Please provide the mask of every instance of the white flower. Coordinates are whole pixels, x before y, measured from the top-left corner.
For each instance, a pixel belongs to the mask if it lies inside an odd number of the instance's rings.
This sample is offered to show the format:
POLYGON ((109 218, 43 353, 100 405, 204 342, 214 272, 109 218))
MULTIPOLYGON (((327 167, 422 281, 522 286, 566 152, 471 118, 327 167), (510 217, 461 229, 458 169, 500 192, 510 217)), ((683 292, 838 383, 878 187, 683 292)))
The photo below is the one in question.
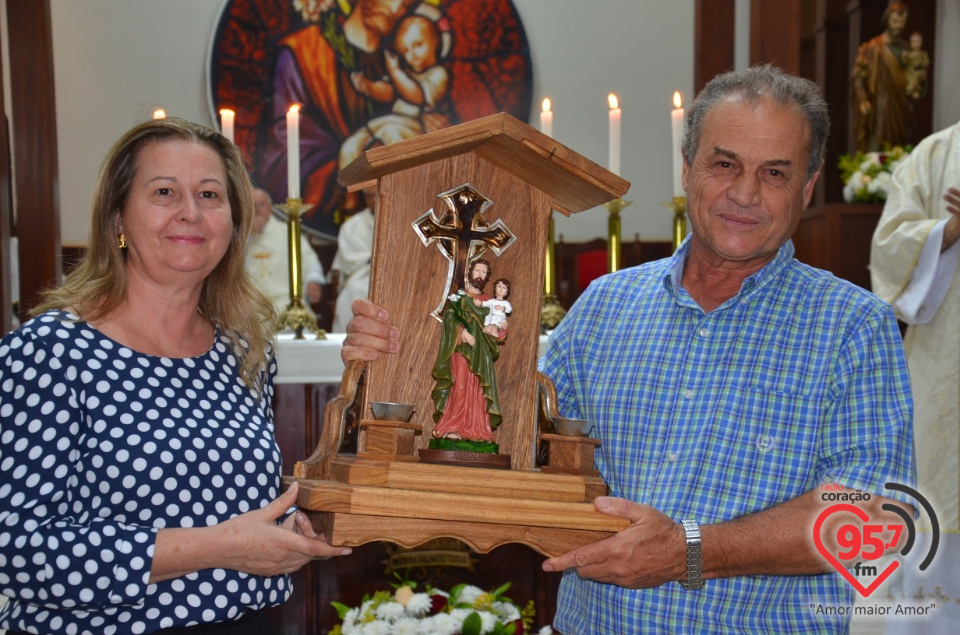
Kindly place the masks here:
MULTIPOLYGON (((431 589, 429 595, 425 593, 415 593, 408 586, 401 589, 402 593, 379 592, 359 607, 346 610, 340 628, 343 635, 457 635, 462 632, 464 621, 474 615, 473 620, 479 619, 481 635, 490 635, 499 627, 508 625, 520 619, 522 613, 512 601, 501 599, 474 586, 463 586, 458 589, 456 603, 466 608, 455 608, 449 601, 450 593, 437 589, 431 589), (431 615, 433 594, 449 598, 446 606, 439 614, 431 615)), ((546 627, 540 631, 540 635, 552 635, 552 629, 546 627)))
POLYGON ((381 621, 376 621, 365 624, 362 631, 363 635, 391 635, 391 629, 392 625, 390 623, 381 621))
POLYGON ((889 192, 893 182, 893 175, 889 172, 881 172, 876 176, 874 180, 877 184, 878 188, 885 192, 885 193, 889 192))
POLYGON ((416 593, 411 597, 406 606, 406 610, 408 614, 416 616, 422 616, 427 614, 432 606, 432 602, 429 595, 425 593, 416 593))
POLYGON ((356 620, 359 614, 359 609, 355 608, 350 608, 347 612, 344 617, 344 627, 348 626, 352 627, 356 620))
POLYGON ((538 635, 553 635, 553 633, 552 629, 549 625, 543 627, 538 631, 538 635))
POLYGON ((390 601, 382 604, 376 608, 375 614, 378 619, 392 622, 404 616, 405 610, 403 606, 396 602, 390 601))
POLYGON ((497 618, 493 613, 485 612, 478 612, 481 620, 481 634, 486 633, 492 633, 499 620, 497 618))
POLYGON ((461 590, 458 601, 470 604, 472 605, 484 592, 482 589, 471 585, 466 585, 461 590))
POLYGON ((425 633, 429 633, 437 635, 454 635, 459 632, 461 626, 463 621, 448 613, 441 613, 432 617, 425 621, 424 626, 429 626, 429 630, 424 630, 425 633))
POLYGON ((451 617, 456 620, 458 624, 462 624, 465 619, 475 610, 471 608, 467 609, 457 608, 450 610, 451 617))
POLYGON ((849 203, 853 203, 857 187, 857 179, 855 178, 857 173, 855 173, 851 178, 845 185, 843 191, 843 196, 845 201, 849 203))
POLYGON ((519 609, 513 604, 509 602, 498 602, 493 603, 493 611, 501 616, 503 622, 508 623, 515 621, 521 618, 519 609))
POLYGON ((421 621, 417 619, 409 617, 402 617, 393 624, 393 633, 396 635, 419 635, 424 632, 421 629, 421 621))

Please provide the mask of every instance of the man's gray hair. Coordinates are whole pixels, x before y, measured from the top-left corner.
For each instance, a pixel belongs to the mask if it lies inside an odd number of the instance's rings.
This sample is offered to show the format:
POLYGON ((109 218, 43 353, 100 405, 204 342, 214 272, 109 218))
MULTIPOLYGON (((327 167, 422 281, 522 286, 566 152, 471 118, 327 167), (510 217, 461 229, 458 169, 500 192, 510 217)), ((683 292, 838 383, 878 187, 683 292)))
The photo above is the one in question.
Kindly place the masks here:
POLYGON ((805 118, 810 130, 806 179, 810 179, 820 167, 823 161, 830 124, 827 105, 820 90, 814 82, 787 73, 771 65, 764 65, 722 74, 715 77, 702 89, 687 114, 686 131, 681 146, 686 163, 692 164, 702 132, 703 123, 712 108, 720 102, 739 99, 756 103, 765 98, 770 98, 780 105, 797 107, 805 118))

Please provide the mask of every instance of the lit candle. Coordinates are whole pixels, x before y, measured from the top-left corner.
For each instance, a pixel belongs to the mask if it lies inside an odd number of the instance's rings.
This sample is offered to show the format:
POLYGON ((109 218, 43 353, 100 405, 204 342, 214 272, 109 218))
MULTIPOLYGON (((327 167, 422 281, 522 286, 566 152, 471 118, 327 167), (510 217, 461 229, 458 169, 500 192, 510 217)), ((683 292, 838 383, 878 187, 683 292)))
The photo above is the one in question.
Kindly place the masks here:
POLYGON ((682 183, 682 165, 683 161, 682 156, 681 146, 684 128, 684 110, 681 106, 682 102, 681 97, 679 92, 675 92, 673 98, 674 108, 671 112, 672 136, 673 178, 673 196, 677 197, 685 195, 682 183))
POLYGON ((295 199, 300 199, 300 166, 299 143, 299 110, 300 106, 295 104, 290 107, 286 116, 287 132, 288 192, 288 198, 295 199))
POLYGON ((544 98, 542 104, 542 111, 540 115, 540 128, 542 133, 552 137, 553 113, 551 110, 551 100, 548 98, 544 98))
POLYGON ((234 129, 235 111, 228 109, 220 109, 221 123, 221 132, 230 142, 234 141, 234 129))
POLYGON ((608 101, 610 109, 609 114, 609 160, 608 162, 610 171, 618 175, 620 174, 621 142, 621 135, 620 131, 621 123, 621 110, 619 107, 618 100, 615 94, 610 93, 608 97, 608 101))
POLYGON ((153 119, 157 120, 158 119, 164 119, 166 116, 165 110, 161 108, 157 108, 154 112, 153 115, 153 119))

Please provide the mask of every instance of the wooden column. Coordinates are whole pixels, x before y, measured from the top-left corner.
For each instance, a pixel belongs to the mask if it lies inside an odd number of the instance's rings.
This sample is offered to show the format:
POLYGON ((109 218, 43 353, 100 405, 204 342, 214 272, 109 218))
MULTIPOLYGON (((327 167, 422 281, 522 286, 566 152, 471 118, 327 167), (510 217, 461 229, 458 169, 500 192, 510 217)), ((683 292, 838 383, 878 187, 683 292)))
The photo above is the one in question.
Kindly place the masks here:
POLYGON ((16 233, 19 239, 21 316, 38 303, 40 291, 60 280, 60 234, 57 142, 53 58, 49 0, 7 0, 11 99, 14 117, 13 134, 13 161, 17 200, 16 216, 17 220, 16 233))
MULTIPOLYGON (((12 327, 11 266, 10 240, 12 213, 10 145, 8 130, 9 130, 5 105, 2 65, 0 65, 0 112, 2 116, 0 120, 0 332, 7 333, 12 327)), ((0 52, 4 49, 0 42, 0 52)))
POLYGON ((695 0, 694 90, 697 94, 711 78, 717 75, 734 69, 735 52, 735 0, 695 0))
POLYGON ((831 130, 828 138, 825 164, 815 192, 814 205, 819 206, 829 202, 841 202, 843 185, 837 163, 838 156, 847 152, 849 131, 850 86, 849 79, 856 47, 851 47, 847 16, 847 8, 844 3, 832 2, 828 0, 818 0, 814 28, 816 41, 815 54, 815 80, 821 88, 830 107, 831 130))
POLYGON ((751 0, 750 25, 750 64, 770 63, 791 74, 800 74, 801 26, 801 0, 751 0))

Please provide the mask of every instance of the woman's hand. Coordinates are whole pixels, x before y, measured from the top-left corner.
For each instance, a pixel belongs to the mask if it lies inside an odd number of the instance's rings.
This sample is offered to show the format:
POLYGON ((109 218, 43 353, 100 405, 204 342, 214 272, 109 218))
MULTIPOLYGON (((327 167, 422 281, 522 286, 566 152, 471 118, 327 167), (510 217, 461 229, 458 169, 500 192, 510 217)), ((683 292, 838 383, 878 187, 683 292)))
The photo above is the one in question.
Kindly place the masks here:
POLYGON ((322 559, 352 553, 350 548, 329 546, 322 534, 317 534, 305 514, 298 510, 280 526, 275 523, 296 501, 299 486, 296 481, 283 494, 262 509, 246 513, 224 522, 220 526, 225 534, 225 539, 235 545, 236 551, 230 557, 230 564, 227 568, 263 576, 271 576, 294 572, 313 559, 322 559))
POLYGON ((312 559, 322 559, 351 553, 351 548, 330 546, 322 534, 317 534, 304 513, 297 511, 280 526, 276 521, 295 503, 299 487, 295 481, 287 491, 261 509, 245 513, 213 526, 200 528, 175 528, 161 529, 157 535, 154 560, 151 570, 150 584, 182 576, 202 569, 215 568, 229 569, 261 576, 272 576, 294 572, 312 559))

